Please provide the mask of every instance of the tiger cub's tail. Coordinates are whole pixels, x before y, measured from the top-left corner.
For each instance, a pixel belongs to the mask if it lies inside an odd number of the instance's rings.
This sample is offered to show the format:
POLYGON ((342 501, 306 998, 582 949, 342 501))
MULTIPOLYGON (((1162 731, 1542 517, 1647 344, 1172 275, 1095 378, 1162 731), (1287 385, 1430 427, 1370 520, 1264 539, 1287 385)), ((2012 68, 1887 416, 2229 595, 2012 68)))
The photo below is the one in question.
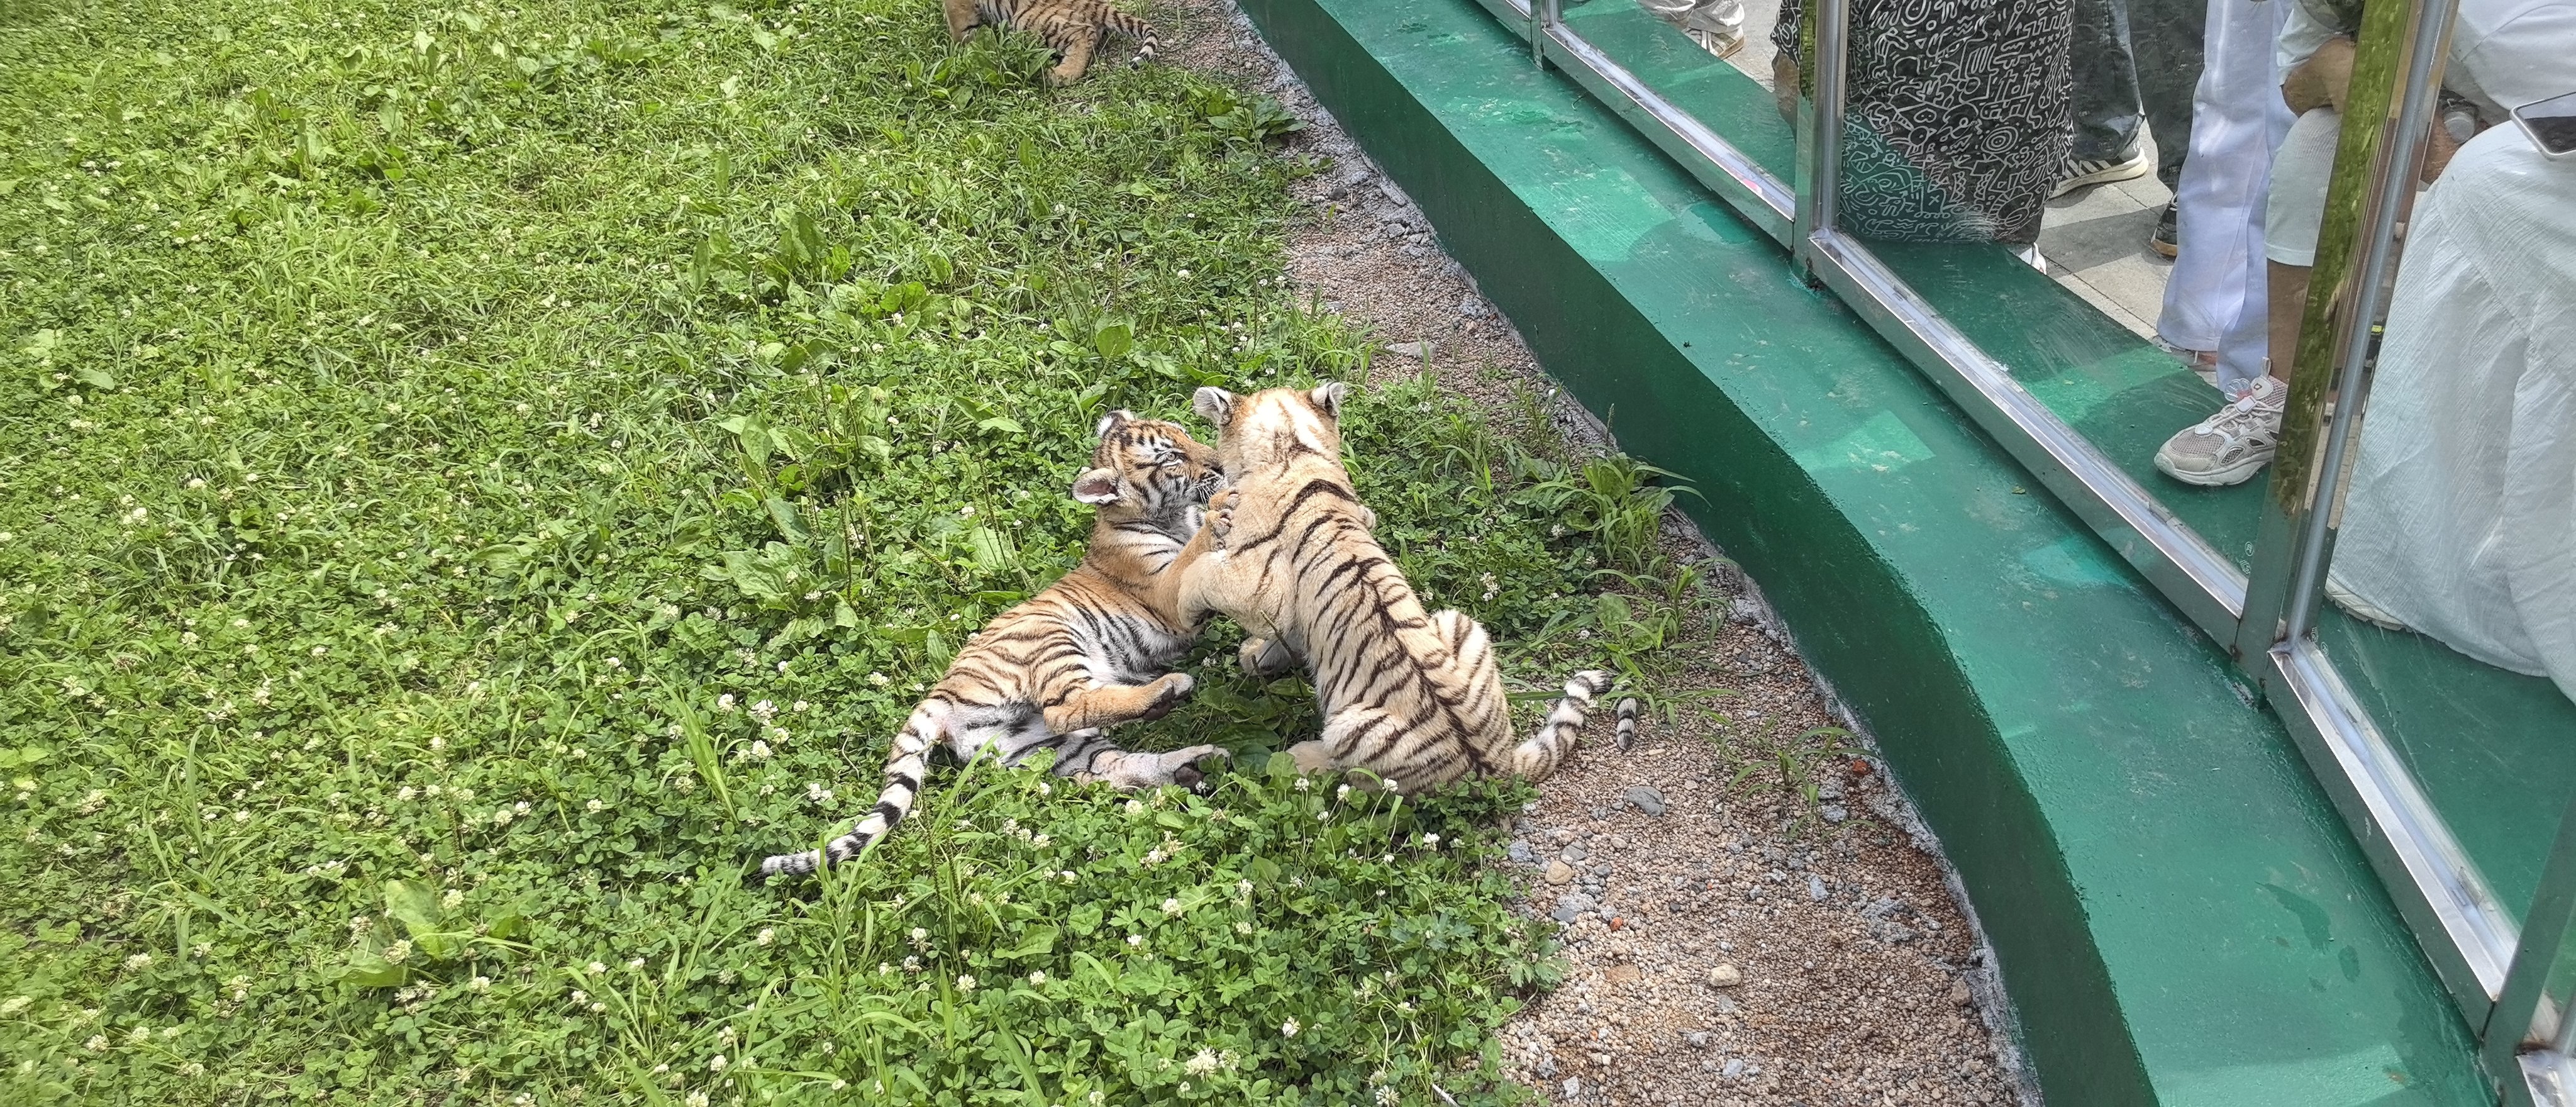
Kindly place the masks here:
POLYGON ((1101 23, 1109 29, 1138 43, 1139 50, 1133 64, 1140 64, 1155 60, 1159 46, 1159 39, 1153 26, 1140 17, 1103 5, 1101 23))
POLYGON ((944 728, 933 708, 937 699, 919 706, 892 742, 884 772, 885 784, 874 808, 856 822, 849 832, 828 842, 822 849, 772 856, 761 862, 762 879, 780 875, 804 875, 823 867, 848 862, 884 838, 910 812, 925 777, 928 753, 945 739, 944 728))
MULTIPOLYGON (((1596 697, 1609 689, 1614 681, 1610 673, 1584 670, 1573 675, 1564 686, 1564 696, 1556 701, 1538 731, 1513 749, 1510 766, 1513 772, 1535 782, 1549 775, 1573 749, 1596 697)), ((1622 701, 1623 736, 1633 728, 1634 700, 1622 701)))

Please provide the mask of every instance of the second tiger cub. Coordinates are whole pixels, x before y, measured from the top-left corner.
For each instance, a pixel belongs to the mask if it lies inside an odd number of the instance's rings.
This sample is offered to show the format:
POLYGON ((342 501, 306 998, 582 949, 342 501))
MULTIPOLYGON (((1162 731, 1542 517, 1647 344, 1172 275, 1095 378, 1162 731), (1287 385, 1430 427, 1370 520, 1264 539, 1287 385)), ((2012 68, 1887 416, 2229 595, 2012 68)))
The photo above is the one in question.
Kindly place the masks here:
POLYGON ((1160 43, 1154 30, 1145 20, 1112 7, 1106 0, 945 0, 945 12, 951 36, 962 43, 975 27, 987 25, 1025 30, 1038 36, 1053 50, 1059 62, 1048 74, 1049 85, 1065 86, 1081 78, 1104 35, 1114 32, 1139 43, 1138 62, 1153 60, 1160 43))

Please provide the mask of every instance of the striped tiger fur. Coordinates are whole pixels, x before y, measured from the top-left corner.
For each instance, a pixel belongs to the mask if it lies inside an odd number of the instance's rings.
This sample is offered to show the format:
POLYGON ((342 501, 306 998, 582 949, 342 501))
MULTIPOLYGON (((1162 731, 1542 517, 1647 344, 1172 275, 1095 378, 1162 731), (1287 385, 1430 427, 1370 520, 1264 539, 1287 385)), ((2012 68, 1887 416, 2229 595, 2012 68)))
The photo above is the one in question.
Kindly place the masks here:
POLYGON ((1310 390, 1270 389, 1242 398, 1218 388, 1200 388, 1193 407, 1222 430, 1217 453, 1231 487, 1210 501, 1208 526, 1189 544, 1167 584, 1184 619, 1215 610, 1238 620, 1252 637, 1240 653, 1247 670, 1269 673, 1302 660, 1311 672, 1324 722, 1321 737, 1289 748, 1301 771, 1360 768, 1407 792, 1473 775, 1515 774, 1535 780, 1549 775, 1572 749, 1594 699, 1612 685, 1607 673, 1575 673, 1535 734, 1523 741, 1513 735, 1504 688, 1487 631, 1461 611, 1430 612, 1367 528, 1372 518, 1357 500, 1342 461, 1338 416, 1346 387, 1335 382, 1310 390))
POLYGON ((1073 485, 1074 498, 1099 508, 1082 563, 1037 595, 997 617, 964 646, 891 744, 878 803, 846 834, 813 851, 768 857, 762 875, 801 874, 850 860, 883 838, 908 814, 921 788, 930 751, 944 744, 962 761, 984 752, 1009 765, 1040 749, 1056 750, 1055 773, 1130 788, 1201 781, 1197 763, 1224 751, 1205 744, 1163 754, 1129 752, 1106 740, 1102 730, 1118 723, 1164 716, 1193 691, 1192 676, 1169 671, 1196 639, 1199 621, 1179 619, 1157 583, 1203 520, 1205 500, 1219 479, 1213 452, 1175 424, 1116 411, 1100 421, 1095 455, 1073 485))
POLYGON ((945 12, 952 39, 963 43, 976 27, 988 25, 1026 30, 1040 37, 1054 53, 1059 63, 1049 71, 1047 82, 1055 86, 1067 85, 1081 78, 1105 34, 1114 32, 1140 44, 1136 63, 1153 60, 1160 45, 1155 30, 1147 21, 1117 9, 1104 0, 945 0, 945 12))

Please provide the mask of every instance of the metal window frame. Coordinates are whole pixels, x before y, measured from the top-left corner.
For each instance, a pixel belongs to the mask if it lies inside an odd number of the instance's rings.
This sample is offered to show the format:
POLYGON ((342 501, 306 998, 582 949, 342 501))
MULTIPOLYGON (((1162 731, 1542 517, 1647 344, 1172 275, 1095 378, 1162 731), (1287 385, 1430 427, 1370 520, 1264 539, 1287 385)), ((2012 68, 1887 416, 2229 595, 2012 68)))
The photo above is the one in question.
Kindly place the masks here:
MULTIPOLYGON (((1824 60, 1801 66, 1795 180, 1784 183, 1564 24, 1557 0, 1479 0, 1498 20, 1527 34, 1537 65, 1555 65, 1754 225, 1783 245, 1809 280, 1831 291, 1906 358, 2253 677, 2345 819, 2470 1026, 2505 1030, 2506 1014, 2522 1003, 2527 1025, 2540 1002, 2511 989, 2526 974, 2576 970, 2524 967, 2535 949, 2313 637, 2360 405, 2340 422, 2326 419, 2324 373, 2293 393, 2250 572, 2241 571, 2031 393, 1865 246, 1835 225, 1851 0, 1804 0, 1803 58, 1824 60)), ((2394 254, 2396 214, 2417 173, 2456 0, 2370 0, 2379 34, 2364 33, 2356 69, 2391 73, 2384 112, 2349 112, 2341 151, 2368 153, 2367 164, 2338 155, 2329 209, 2351 212, 2321 245, 2302 351, 2333 367, 2332 391, 2360 400, 2371 329, 2394 254)), ((2533 1107, 2576 1107, 2576 1018, 2567 1018, 2555 1048, 2519 1050, 2488 1040, 2490 1075, 2533 1107)), ((2576 807, 2572 807, 2550 871, 2576 887, 2576 807)), ((2533 936, 2564 934, 2563 919, 2533 936)))

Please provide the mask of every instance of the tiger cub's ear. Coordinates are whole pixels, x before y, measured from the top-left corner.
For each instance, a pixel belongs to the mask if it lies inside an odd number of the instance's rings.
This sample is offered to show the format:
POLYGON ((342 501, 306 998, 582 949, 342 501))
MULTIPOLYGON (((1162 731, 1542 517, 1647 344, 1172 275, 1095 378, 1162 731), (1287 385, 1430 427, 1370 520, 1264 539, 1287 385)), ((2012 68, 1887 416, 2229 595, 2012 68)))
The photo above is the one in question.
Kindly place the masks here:
POLYGON ((1343 401, 1350 387, 1342 382, 1331 382, 1314 388, 1306 394, 1310 404, 1329 418, 1338 421, 1343 401))
POLYGON ((1097 505, 1113 503, 1121 499, 1121 477, 1115 470, 1104 468, 1093 468, 1085 471, 1078 476, 1072 488, 1073 497, 1080 502, 1097 505))
POLYGON ((1196 390, 1193 400, 1193 411, 1221 431, 1227 424, 1237 397, 1224 389, 1212 386, 1205 386, 1196 390))
POLYGON ((1125 409, 1117 409, 1105 414, 1095 425, 1095 439, 1106 438, 1112 429, 1126 422, 1133 421, 1136 417, 1133 412, 1125 409))

